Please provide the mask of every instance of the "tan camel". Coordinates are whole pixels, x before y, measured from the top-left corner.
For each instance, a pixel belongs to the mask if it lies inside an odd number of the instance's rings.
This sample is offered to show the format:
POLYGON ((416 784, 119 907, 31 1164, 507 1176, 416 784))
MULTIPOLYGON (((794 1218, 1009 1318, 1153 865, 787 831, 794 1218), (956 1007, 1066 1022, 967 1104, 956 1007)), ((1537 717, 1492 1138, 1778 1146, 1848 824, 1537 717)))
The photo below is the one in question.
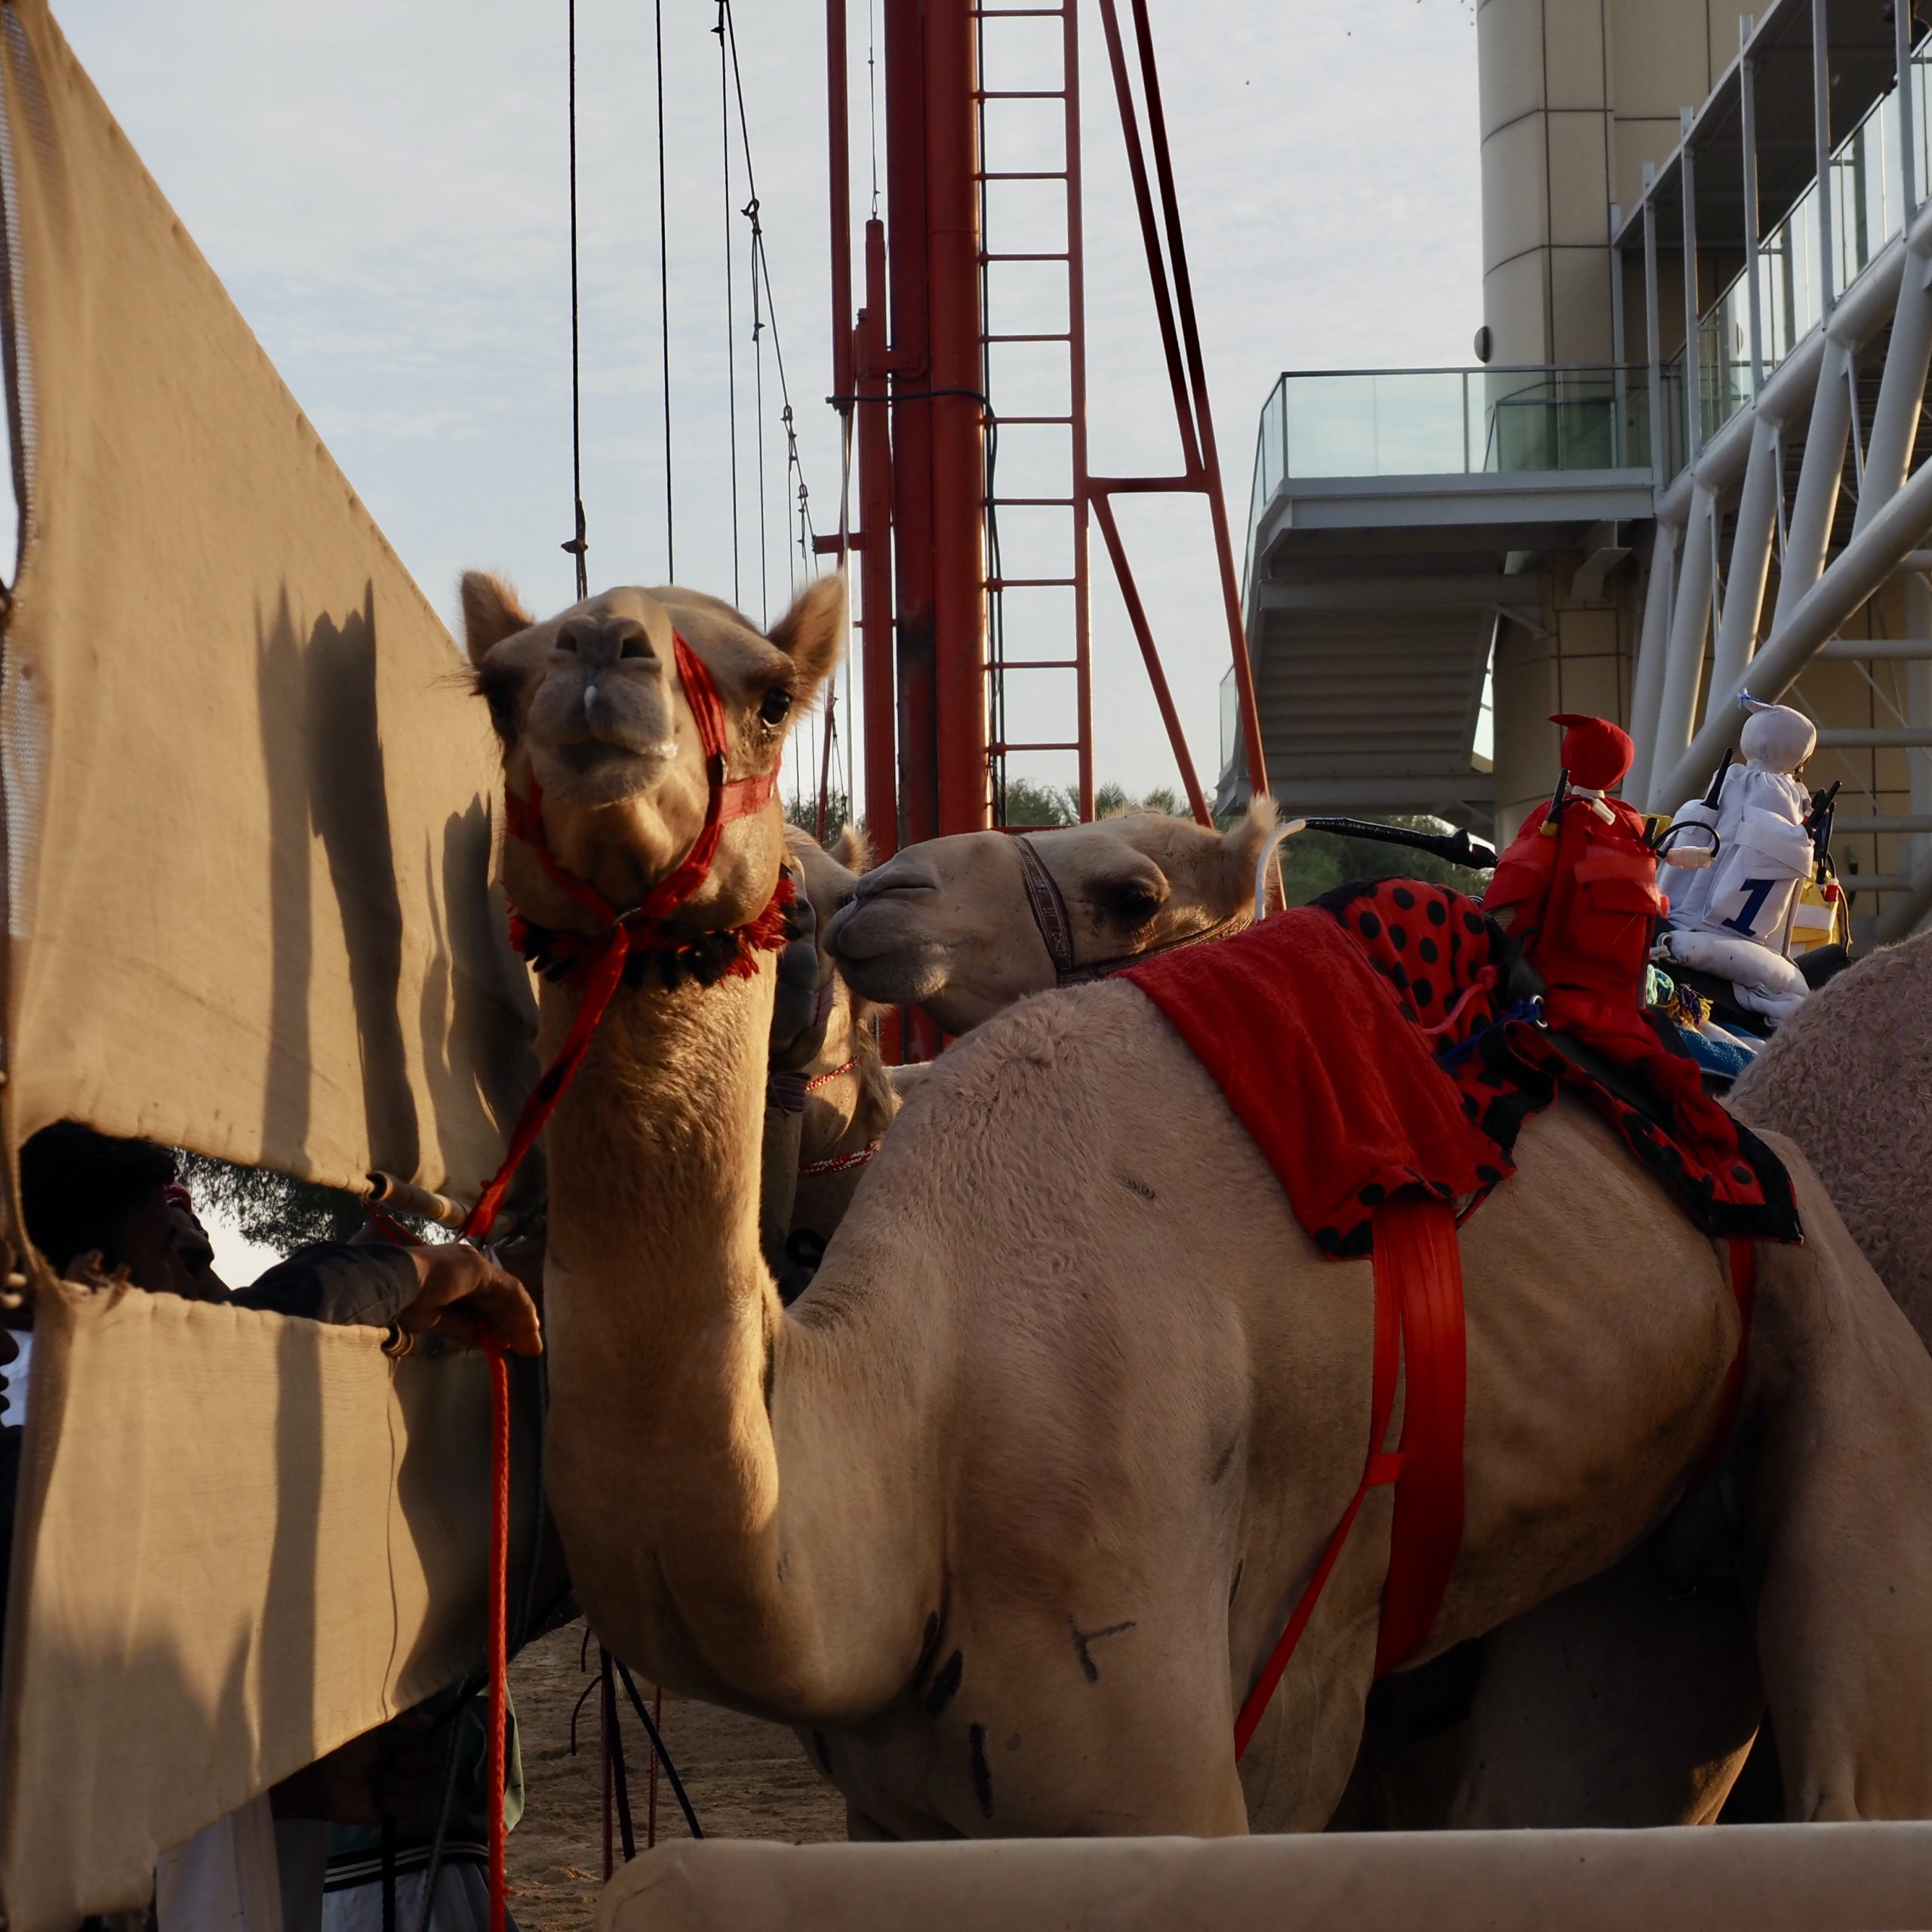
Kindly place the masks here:
MULTIPOLYGON (((620 991, 551 1128, 549 1491, 580 1601, 619 1654, 684 1690, 797 1724, 863 1833, 1210 1832, 1322 1823, 1355 1760, 1387 1551, 1389 1502, 1374 1492, 1240 1775, 1229 1749, 1233 1714, 1361 1471, 1369 1377, 1369 1266, 1322 1262, 1221 1096, 1149 1001, 1119 981, 1024 1002, 952 1050, 911 1097, 810 1292, 785 1311, 758 1252, 756 1191, 774 972, 620 991)), ((1519 1174, 1463 1232, 1469 1365, 1464 1541, 1425 1655, 1488 1629, 1613 1564, 1667 1509, 1713 1429, 1737 1322, 1716 1257, 1592 1117, 1563 1104, 1524 1131, 1519 1174)), ((1766 1254, 1737 1451, 1752 1478, 1758 1638, 1796 1817, 1920 1814, 1932 1807, 1932 1679, 1923 1637, 1932 1590, 1932 1367, 1794 1154, 1810 1244, 1766 1254)), ((815 584, 766 638, 717 601, 678 591, 615 590, 537 625, 490 579, 465 583, 467 637, 518 792, 541 780, 544 832, 556 858, 618 904, 635 904, 692 844, 706 810, 704 762, 688 700, 669 671, 675 623, 722 695, 734 774, 771 769, 786 716, 830 669, 843 589, 815 584)), ((728 826, 706 883, 680 915, 694 936, 735 929, 768 904, 783 847, 773 808, 728 826)), ((504 856, 510 895, 541 923, 590 929, 525 844, 504 856)), ((554 1048, 574 997, 546 986, 543 1029, 554 1048)))
POLYGON ((1932 933, 1924 933, 1862 958, 1809 998, 1739 1078, 1726 1103, 1746 1121, 1786 1134, 1801 1148, 1824 1183, 1853 1235, 1928 1347, 1932 1347, 1932 933))
POLYGON ((823 946, 829 921, 849 899, 871 859, 863 835, 848 826, 829 853, 800 829, 787 826, 786 842, 812 907, 820 941, 819 981, 822 998, 829 1001, 817 1051, 798 1076, 802 1109, 787 1229, 786 1258, 792 1269, 813 1268, 836 1229, 901 1102, 882 1058, 871 1003, 852 991, 823 946))
MULTIPOLYGON (((1063 979, 1030 903, 1021 852, 1009 834, 990 832, 949 835, 909 847, 858 880, 849 903, 831 919, 827 943, 843 977, 863 997, 881 1005, 919 1005, 948 1033, 964 1033, 1027 994, 1052 988, 1063 979)), ((1029 835, 1066 911, 1073 962, 1080 971, 1242 928, 1251 916, 1257 860, 1276 812, 1264 798, 1224 834, 1160 813, 1135 813, 1029 835)))

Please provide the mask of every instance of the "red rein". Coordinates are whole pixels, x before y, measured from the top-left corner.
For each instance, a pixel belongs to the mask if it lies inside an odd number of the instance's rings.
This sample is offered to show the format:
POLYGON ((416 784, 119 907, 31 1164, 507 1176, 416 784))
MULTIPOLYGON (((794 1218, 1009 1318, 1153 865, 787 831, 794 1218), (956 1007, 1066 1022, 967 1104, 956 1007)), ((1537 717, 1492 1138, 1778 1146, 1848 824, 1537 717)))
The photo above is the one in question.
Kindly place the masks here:
MULTIPOLYGON (((777 773, 728 780, 724 712, 707 669, 681 637, 674 635, 676 666, 704 755, 709 793, 704 823, 686 857, 632 909, 621 913, 589 883, 561 867, 550 851, 543 823, 541 792, 533 777, 529 799, 506 791, 506 829, 534 849, 549 878, 607 928, 600 937, 584 937, 582 998, 562 1048, 528 1096, 513 1129, 503 1163, 481 1192, 460 1230, 463 1239, 483 1240, 494 1225, 506 1190, 580 1066, 633 950, 683 943, 667 924, 708 878, 724 826, 763 809, 776 791, 777 773)), ((505 1778, 509 1509, 509 1420, 508 1375, 500 1342, 486 1330, 482 1338, 491 1377, 493 1486, 489 1650, 489 1790, 496 1795, 489 1822, 489 1892, 491 1932, 503 1932, 506 1914, 506 1833, 501 1800, 505 1778)), ((782 877, 771 905, 738 932, 746 953, 774 949, 783 943, 783 906, 790 896, 782 877)))

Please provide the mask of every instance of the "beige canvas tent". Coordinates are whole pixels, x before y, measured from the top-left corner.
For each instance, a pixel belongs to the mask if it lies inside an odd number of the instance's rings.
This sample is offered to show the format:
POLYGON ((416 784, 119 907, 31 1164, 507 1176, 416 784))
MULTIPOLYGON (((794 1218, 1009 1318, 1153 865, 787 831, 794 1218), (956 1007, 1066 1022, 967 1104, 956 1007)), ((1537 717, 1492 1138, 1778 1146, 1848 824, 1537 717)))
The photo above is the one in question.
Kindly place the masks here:
MULTIPOLYGON (((488 888, 493 819, 492 749, 450 640, 130 147, 39 0, 0 6, 6 370, 23 540, 0 654, 0 782, 8 918, 1 1119, 9 1199, 20 1143, 61 1116, 341 1186, 380 1169, 459 1199, 475 1195, 531 1074, 531 1000, 488 888)), ((388 1363, 376 1337, 142 1295, 57 1290, 42 1280, 0 1720, 0 1902, 18 1932, 143 1901, 153 1853, 463 1669, 477 1647, 485 1533, 485 1400, 474 1363, 388 1363)))

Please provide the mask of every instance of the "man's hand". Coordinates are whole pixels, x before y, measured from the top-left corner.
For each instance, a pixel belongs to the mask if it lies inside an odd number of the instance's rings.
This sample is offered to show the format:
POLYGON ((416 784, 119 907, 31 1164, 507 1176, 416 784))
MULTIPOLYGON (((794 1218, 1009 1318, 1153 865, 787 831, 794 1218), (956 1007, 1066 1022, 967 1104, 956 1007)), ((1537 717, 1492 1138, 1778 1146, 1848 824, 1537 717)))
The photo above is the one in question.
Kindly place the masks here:
POLYGON ((543 1352, 539 1315, 531 1296, 518 1279, 466 1242, 451 1242, 407 1249, 415 1265, 420 1284, 418 1294, 398 1316, 398 1326, 407 1334, 435 1334, 463 1346, 477 1346, 482 1330, 488 1328, 513 1353, 534 1357, 543 1352))

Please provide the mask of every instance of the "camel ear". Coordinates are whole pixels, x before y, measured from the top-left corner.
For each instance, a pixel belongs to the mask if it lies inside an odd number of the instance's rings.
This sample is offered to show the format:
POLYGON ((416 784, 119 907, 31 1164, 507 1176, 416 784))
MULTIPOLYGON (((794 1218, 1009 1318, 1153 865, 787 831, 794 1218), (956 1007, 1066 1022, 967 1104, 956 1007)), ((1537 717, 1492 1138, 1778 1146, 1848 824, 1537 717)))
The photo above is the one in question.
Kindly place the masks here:
POLYGON ((1226 885, 1231 895, 1231 905, 1252 901, 1254 871, 1264 843, 1278 822, 1278 811, 1275 802, 1264 794, 1252 797, 1244 815, 1220 836, 1226 885))
POLYGON ((843 572, 822 576, 808 586, 769 634, 771 641, 791 658, 796 669, 794 694, 801 706, 809 702, 836 664, 844 640, 847 593, 843 572))
POLYGON ((831 850, 831 857, 852 874, 862 874, 871 869, 875 859, 869 836, 854 823, 848 821, 841 831, 831 850))
POLYGON ((489 652, 503 639, 530 627, 536 620, 523 607, 515 592, 503 580, 486 571, 465 571, 460 581, 460 595, 464 623, 466 648, 472 664, 480 667, 489 652))

